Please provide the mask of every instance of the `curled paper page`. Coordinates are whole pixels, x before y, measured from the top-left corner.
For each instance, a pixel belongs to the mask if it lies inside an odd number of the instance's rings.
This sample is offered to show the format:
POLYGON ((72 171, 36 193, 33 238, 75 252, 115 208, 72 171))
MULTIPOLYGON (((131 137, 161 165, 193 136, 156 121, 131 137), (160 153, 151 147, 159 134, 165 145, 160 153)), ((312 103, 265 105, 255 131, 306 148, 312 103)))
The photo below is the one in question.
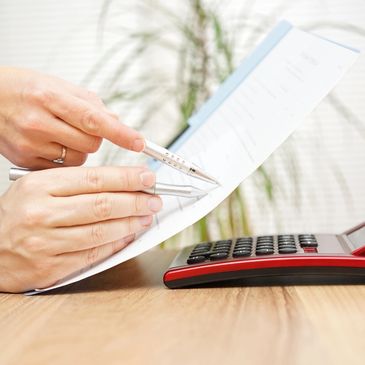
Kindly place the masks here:
POLYGON ((163 197, 164 208, 156 217, 154 226, 123 250, 102 262, 87 268, 64 279, 52 287, 27 293, 33 294, 59 287, 78 281, 112 267, 143 253, 196 222, 210 212, 220 203, 247 177, 251 174, 278 148, 337 83, 358 57, 357 51, 300 30, 283 20, 278 24, 260 45, 227 80, 212 97, 190 121, 190 127, 175 144, 175 149, 178 154, 195 163, 217 179, 222 185, 217 187, 182 174, 166 166, 160 166, 157 171, 158 181, 177 184, 190 184, 202 189, 211 189, 208 195, 200 199, 189 199, 167 196, 163 197))

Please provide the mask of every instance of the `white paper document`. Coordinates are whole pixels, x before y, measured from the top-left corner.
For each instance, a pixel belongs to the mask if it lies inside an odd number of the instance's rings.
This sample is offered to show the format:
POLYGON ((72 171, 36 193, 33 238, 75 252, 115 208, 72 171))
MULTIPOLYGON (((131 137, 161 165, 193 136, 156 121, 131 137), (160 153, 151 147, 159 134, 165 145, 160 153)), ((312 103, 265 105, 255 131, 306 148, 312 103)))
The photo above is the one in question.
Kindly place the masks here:
POLYGON ((148 250, 196 222, 210 212, 220 203, 247 177, 251 174, 278 148, 337 83, 358 57, 359 52, 300 30, 282 21, 268 36, 260 46, 242 64, 198 113, 191 120, 191 131, 178 142, 176 152, 197 165, 220 181, 221 186, 217 187, 185 175, 167 166, 161 166, 157 171, 157 178, 159 182, 194 185, 202 189, 211 189, 208 195, 199 199, 190 199, 167 196, 162 197, 164 205, 163 210, 156 217, 154 226, 120 252, 102 262, 70 276, 47 290, 75 282, 115 266, 148 250))

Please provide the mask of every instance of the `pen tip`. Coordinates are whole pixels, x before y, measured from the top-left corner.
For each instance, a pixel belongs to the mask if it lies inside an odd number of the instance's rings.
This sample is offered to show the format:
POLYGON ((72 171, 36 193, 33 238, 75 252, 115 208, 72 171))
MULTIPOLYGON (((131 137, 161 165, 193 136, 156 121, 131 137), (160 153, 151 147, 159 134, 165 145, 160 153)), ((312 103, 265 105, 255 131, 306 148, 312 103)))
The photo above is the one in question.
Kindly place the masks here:
POLYGON ((209 193, 206 191, 202 190, 195 187, 191 187, 191 195, 192 197, 196 197, 198 198, 206 196, 209 193))
POLYGON ((192 174, 192 176, 200 179, 204 181, 208 182, 212 184, 218 185, 222 185, 218 182, 218 180, 213 177, 200 169, 201 168, 197 168, 194 170, 194 174, 192 174))

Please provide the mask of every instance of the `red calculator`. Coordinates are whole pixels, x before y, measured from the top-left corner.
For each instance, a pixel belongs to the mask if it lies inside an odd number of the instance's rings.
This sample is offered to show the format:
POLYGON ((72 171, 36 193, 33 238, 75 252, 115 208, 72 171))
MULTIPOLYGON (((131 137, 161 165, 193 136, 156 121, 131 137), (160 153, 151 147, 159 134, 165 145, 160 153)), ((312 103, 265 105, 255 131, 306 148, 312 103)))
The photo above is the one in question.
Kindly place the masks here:
POLYGON ((209 242, 202 242, 182 249, 176 257, 164 275, 164 283, 169 288, 192 287, 196 286, 259 285, 338 284, 365 284, 365 221, 363 223, 340 234, 316 234, 310 233, 249 236, 209 242))

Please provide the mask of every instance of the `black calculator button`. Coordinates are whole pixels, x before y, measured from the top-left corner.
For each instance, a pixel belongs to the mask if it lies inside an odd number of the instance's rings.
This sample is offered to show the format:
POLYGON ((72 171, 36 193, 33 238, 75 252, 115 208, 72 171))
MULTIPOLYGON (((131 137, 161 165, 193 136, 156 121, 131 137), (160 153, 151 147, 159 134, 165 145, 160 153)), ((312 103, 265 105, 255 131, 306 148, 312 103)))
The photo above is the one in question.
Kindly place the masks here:
POLYGON ((218 240, 220 241, 216 241, 216 245, 222 244, 226 244, 231 245, 232 241, 233 240, 218 240))
POLYGON ((260 249, 256 249, 256 255, 269 255, 274 253, 274 250, 270 248, 262 248, 260 249))
POLYGON ((253 242, 251 241, 237 241, 235 245, 235 246, 239 245, 243 245, 252 246, 253 244, 253 242))
POLYGON ((217 246, 212 249, 214 250, 229 250, 230 248, 230 246, 217 246))
POLYGON ((256 248, 267 247, 273 247, 273 243, 263 242, 265 243, 258 243, 256 244, 256 248))
POLYGON ((279 248, 279 254, 287 254, 296 253, 297 251, 298 250, 294 247, 282 247, 284 248, 279 248))
POLYGON ((241 242, 247 242, 251 243, 253 242, 253 238, 251 237, 240 237, 236 239, 236 243, 241 242))
POLYGON ((209 256, 210 252, 208 251, 206 252, 192 252, 189 256, 189 257, 200 256, 205 256, 203 257, 209 256))
POLYGON ((298 235, 299 241, 299 243, 302 248, 307 247, 318 247, 318 244, 314 234, 302 234, 300 235, 298 235))
POLYGON ((280 250, 288 248, 289 249, 295 250, 297 249, 297 245, 296 247, 294 243, 293 244, 287 245, 279 245, 278 248, 280 250))
POLYGON ((258 246, 259 245, 273 245, 273 241, 257 241, 256 245, 258 246))
POLYGON ((206 260, 205 256, 192 256, 188 258, 187 263, 190 264, 194 264, 204 262, 206 260))
POLYGON ((278 240, 283 239, 290 239, 294 240, 294 235, 278 235, 278 240))
POLYGON ((189 257, 189 258, 191 257, 198 256, 202 256, 206 257, 210 255, 213 252, 208 250, 207 251, 203 251, 202 253, 202 251, 198 252, 192 251, 189 257))
POLYGON ((316 239, 314 238, 299 238, 299 242, 306 241, 311 241, 316 242, 316 239))
POLYGON ((197 254, 201 253, 205 253, 209 251, 209 248, 205 248, 207 249, 194 249, 192 252, 192 253, 197 254))
POLYGON ((303 247, 318 247, 318 243, 315 241, 300 241, 300 246, 303 247))
POLYGON ((219 244, 221 245, 217 245, 213 248, 218 249, 223 249, 221 248, 225 249, 228 249, 232 246, 228 245, 223 245, 219 244))
POLYGON ((228 253, 222 252, 216 252, 218 253, 213 253, 209 256, 210 260, 215 260, 226 259, 228 257, 228 253))
POLYGON ((282 245, 289 244, 295 245, 295 241, 293 240, 294 241, 284 240, 283 241, 279 241, 278 244, 278 245, 282 245))
POLYGON ((257 241, 264 241, 268 240, 273 241, 274 237, 272 236, 258 236, 257 239, 257 241))
POLYGON ((270 246, 264 246, 262 247, 257 247, 256 249, 256 253, 260 251, 261 253, 261 251, 263 252, 267 250, 270 251, 274 251, 274 247, 270 246))
POLYGON ((236 244, 251 244, 253 243, 253 239, 237 239, 236 242, 236 244))
POLYGON ((235 257, 243 257, 250 256, 251 254, 251 250, 237 250, 233 252, 232 256, 235 257))
POLYGON ((201 243, 199 244, 198 244, 194 247, 197 248, 209 248, 211 247, 211 243, 201 243))
POLYGON ((210 248, 210 246, 203 246, 197 247, 197 245, 194 249, 194 251, 205 250, 209 250, 210 248))
POLYGON ((235 250, 244 249, 250 249, 251 251, 252 246, 251 244, 247 244, 241 243, 235 246, 234 247, 235 250))
POLYGON ((229 250, 213 250, 210 255, 210 256, 216 254, 223 254, 227 255, 229 254, 229 250))
POLYGON ((273 241, 257 241, 256 245, 273 245, 273 241))

